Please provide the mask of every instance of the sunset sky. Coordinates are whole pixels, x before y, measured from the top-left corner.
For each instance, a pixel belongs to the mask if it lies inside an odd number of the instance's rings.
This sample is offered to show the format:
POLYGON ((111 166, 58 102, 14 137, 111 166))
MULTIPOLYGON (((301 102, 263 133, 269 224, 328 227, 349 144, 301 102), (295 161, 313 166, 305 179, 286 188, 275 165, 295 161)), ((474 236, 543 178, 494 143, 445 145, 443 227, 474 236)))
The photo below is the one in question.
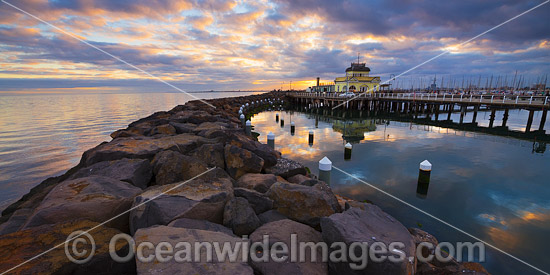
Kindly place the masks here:
MULTIPOLYGON (((358 51, 371 70, 371 75, 380 75, 386 81, 391 74, 398 74, 446 50, 452 52, 411 72, 409 78, 441 76, 448 77, 506 75, 512 78, 516 71, 532 81, 550 72, 550 4, 545 5, 460 48, 456 45, 544 1, 490 0, 442 1, 386 0, 382 1, 290 0, 241 0, 237 1, 197 0, 170 1, 166 0, 5 0, 10 3, 148 72, 185 90, 262 90, 285 87, 293 80, 293 88, 304 88, 313 84, 316 76, 327 82, 341 75, 350 62, 356 60, 358 51)), ((81 92, 96 91, 157 91, 174 92, 171 88, 93 48, 48 26, 0 1, 0 92, 34 92, 77 89, 81 92)))

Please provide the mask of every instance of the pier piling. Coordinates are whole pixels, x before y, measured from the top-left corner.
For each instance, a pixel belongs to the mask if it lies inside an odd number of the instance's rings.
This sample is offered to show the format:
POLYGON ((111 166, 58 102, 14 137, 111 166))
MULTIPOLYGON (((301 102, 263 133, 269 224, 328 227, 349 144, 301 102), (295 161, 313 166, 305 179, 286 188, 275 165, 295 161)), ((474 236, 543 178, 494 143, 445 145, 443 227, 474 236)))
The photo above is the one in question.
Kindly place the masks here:
POLYGON ((329 185, 330 185, 331 174, 332 166, 332 162, 325 156, 324 158, 319 161, 319 179, 329 185))
POLYGON ((271 132, 269 132, 267 136, 267 143, 273 150, 275 147, 275 135, 271 132))
POLYGON ((350 160, 351 158, 352 150, 352 146, 349 142, 343 147, 345 148, 344 151, 344 159, 346 160, 350 160))
POLYGON ((246 123, 246 128, 245 126, 246 132, 246 134, 250 136, 251 135, 251 131, 252 125, 250 120, 247 120, 246 123))

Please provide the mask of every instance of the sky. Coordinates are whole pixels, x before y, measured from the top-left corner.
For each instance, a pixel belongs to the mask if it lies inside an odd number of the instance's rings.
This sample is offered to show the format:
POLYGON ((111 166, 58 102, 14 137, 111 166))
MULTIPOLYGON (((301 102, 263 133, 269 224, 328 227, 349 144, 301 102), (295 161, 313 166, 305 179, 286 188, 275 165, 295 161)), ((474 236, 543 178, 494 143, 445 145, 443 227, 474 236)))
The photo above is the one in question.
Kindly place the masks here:
MULTIPOLYGON (((452 1, 398 0, 369 1, 353 0, 243 0, 231 1, 209 0, 4 0, 23 10, 149 73, 186 91, 232 90, 267 90, 283 88, 303 89, 314 84, 317 76, 324 82, 333 82, 358 57, 370 67, 372 75, 388 80, 391 74, 397 75, 445 51, 451 52, 404 75, 400 85, 420 85, 435 78, 438 85, 453 80, 488 78, 492 75, 512 79, 516 73, 524 78, 526 83, 541 81, 550 71, 550 3, 543 6, 463 46, 459 44, 543 2, 539 0, 474 0, 452 1)), ((133 68, 0 1, 0 92, 35 93, 63 91, 94 92, 158 91, 175 92, 172 88, 133 68)))

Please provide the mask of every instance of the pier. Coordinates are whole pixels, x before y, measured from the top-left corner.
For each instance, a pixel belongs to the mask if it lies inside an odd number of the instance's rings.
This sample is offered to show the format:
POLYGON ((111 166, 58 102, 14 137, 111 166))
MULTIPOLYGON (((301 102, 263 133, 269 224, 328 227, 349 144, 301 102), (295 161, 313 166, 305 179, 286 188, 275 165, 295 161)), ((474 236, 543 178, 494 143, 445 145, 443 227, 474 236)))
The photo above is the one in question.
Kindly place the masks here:
POLYGON ((466 127, 468 123, 472 128, 477 128, 477 113, 482 110, 491 112, 488 128, 507 129, 508 110, 513 109, 521 109, 528 110, 529 114, 524 133, 528 134, 545 135, 544 128, 550 103, 549 96, 497 95, 482 95, 415 93, 384 93, 364 94, 354 97, 345 97, 340 93, 289 92, 287 95, 293 103, 311 108, 333 108, 339 106, 338 109, 367 111, 376 114, 391 114, 399 116, 411 116, 415 118, 421 116, 434 117, 435 121, 440 121, 439 116, 447 116, 446 121, 450 121, 452 112, 460 112, 460 120, 458 124, 466 127), (535 111, 542 111, 541 119, 538 128, 532 131, 534 114, 535 111), (500 126, 493 125, 498 110, 504 111, 502 122, 500 126), (473 112, 472 122, 465 122, 464 117, 467 112, 473 112))

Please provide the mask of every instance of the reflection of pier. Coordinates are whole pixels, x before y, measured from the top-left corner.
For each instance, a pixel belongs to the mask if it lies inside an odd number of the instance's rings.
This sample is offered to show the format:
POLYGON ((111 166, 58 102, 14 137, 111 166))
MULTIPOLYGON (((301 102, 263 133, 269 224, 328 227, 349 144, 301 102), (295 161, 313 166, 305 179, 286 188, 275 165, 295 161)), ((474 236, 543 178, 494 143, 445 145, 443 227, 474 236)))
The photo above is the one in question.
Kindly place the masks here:
MULTIPOLYGON (((322 121, 334 124, 338 122, 343 125, 344 121, 350 122, 351 121, 356 121, 363 125, 383 125, 389 120, 406 123, 413 123, 419 125, 424 125, 427 127, 433 127, 445 129, 451 129, 459 131, 488 134, 494 136, 511 137, 532 142, 535 140, 540 146, 537 147, 545 146, 545 142, 550 142, 550 135, 544 134, 544 132, 534 131, 528 133, 521 131, 510 130, 506 127, 499 126, 497 127, 484 127, 480 126, 476 123, 458 123, 451 120, 433 120, 428 116, 415 118, 414 114, 401 114, 378 112, 376 115, 374 111, 333 109, 329 108, 307 108, 307 106, 294 106, 299 110, 310 115, 317 121, 322 121)), ((538 151, 541 149, 533 148, 534 151, 538 151)), ((359 137, 361 135, 356 133, 355 136, 359 137)), ((340 126, 338 128, 344 128, 340 126)), ((353 141, 351 138, 349 141, 353 141)))
POLYGON ((503 135, 526 139, 541 138, 546 140, 550 139, 544 132, 544 126, 550 104, 549 97, 525 96, 489 95, 407 94, 388 94, 362 95, 347 102, 350 98, 341 97, 334 93, 289 93, 288 95, 295 104, 312 108, 323 108, 323 110, 335 111, 333 107, 343 104, 338 110, 351 110, 364 111, 376 115, 392 115, 392 120, 400 117, 413 118, 418 123, 470 131, 476 131, 499 135, 503 135), (506 125, 510 109, 524 109, 529 111, 529 115, 524 132, 509 130, 506 125), (479 127, 476 120, 478 112, 483 109, 491 111, 488 127, 479 127), (535 111, 541 111, 542 115, 538 130, 531 131, 535 111), (502 123, 499 127, 494 125, 497 110, 504 110, 502 123), (458 124, 451 121, 451 113, 460 111, 460 120, 458 124), (464 122, 464 117, 467 112, 473 112, 472 122, 464 122), (447 115, 447 120, 439 120, 439 115, 447 115), (419 116, 428 118, 419 120, 419 116), (429 119, 433 116, 434 120, 429 119))

